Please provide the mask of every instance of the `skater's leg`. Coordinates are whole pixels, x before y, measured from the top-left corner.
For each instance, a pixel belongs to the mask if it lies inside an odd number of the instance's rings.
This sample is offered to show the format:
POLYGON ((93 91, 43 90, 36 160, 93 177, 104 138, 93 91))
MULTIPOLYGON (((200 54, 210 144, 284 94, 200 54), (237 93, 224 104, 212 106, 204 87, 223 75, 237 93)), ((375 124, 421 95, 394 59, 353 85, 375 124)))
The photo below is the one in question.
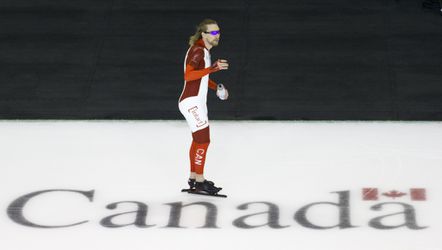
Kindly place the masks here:
POLYGON ((209 144, 210 143, 206 143, 202 144, 196 143, 196 149, 194 158, 195 166, 195 171, 196 175, 195 177, 197 182, 202 182, 205 180, 204 175, 204 169, 207 151, 209 144))
POLYGON ((192 133, 193 140, 190 152, 191 165, 193 170, 195 171, 195 178, 196 182, 189 180, 190 189, 184 190, 184 191, 197 194, 201 194, 218 196, 227 197, 224 195, 218 195, 218 192, 223 188, 216 187, 214 183, 205 179, 204 176, 204 170, 208 147, 210 143, 210 130, 209 126, 202 129, 197 130, 192 133))
POLYGON ((207 152, 208 147, 210 143, 210 131, 209 127, 204 128, 204 129, 196 131, 197 132, 192 133, 193 141, 195 145, 195 149, 193 155, 191 158, 195 167, 196 179, 197 182, 202 182, 205 180, 204 177, 204 169, 207 152))
MULTIPOLYGON (((193 188, 195 184, 195 180, 197 179, 197 175, 195 167, 195 157, 197 153, 197 147, 202 148, 197 144, 205 144, 206 139, 204 135, 206 130, 203 130, 209 126, 207 114, 207 108, 205 104, 199 98, 195 97, 190 97, 185 99, 179 103, 179 108, 181 112, 185 118, 192 132, 196 134, 195 140, 193 140, 189 150, 190 169, 189 184, 190 188, 193 188)), ((198 177, 201 179, 201 176, 198 177)), ((201 151, 201 149, 198 150, 201 151)))
MULTIPOLYGON (((205 181, 204 174, 204 167, 207 154, 207 150, 210 143, 209 121, 208 120, 206 104, 196 97, 190 97, 183 100, 178 104, 181 112, 185 118, 192 132, 193 141, 189 153, 191 164, 191 172, 189 182, 190 189, 193 189, 198 184, 204 184, 204 187, 210 187, 213 193, 214 182, 205 181), (191 178, 195 176, 195 179, 191 178)), ((220 191, 220 188, 215 190, 220 191)))

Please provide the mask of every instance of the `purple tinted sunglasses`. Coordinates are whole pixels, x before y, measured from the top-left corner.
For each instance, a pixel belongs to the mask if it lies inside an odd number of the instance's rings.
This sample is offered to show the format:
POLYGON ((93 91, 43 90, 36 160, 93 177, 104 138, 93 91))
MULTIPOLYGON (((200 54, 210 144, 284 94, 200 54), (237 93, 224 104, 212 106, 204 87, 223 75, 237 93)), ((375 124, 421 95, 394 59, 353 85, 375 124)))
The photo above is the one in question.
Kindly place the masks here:
POLYGON ((203 32, 207 34, 208 33, 212 34, 210 35, 215 35, 220 34, 220 31, 218 30, 214 31, 206 32, 203 32))

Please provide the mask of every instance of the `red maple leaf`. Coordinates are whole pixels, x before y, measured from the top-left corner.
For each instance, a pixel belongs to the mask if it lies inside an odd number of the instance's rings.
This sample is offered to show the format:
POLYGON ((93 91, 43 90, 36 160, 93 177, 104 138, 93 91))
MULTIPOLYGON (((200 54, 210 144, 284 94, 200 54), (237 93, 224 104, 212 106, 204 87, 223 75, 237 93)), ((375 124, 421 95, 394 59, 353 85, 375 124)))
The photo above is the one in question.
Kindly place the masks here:
POLYGON ((382 193, 382 195, 389 197, 394 199, 400 197, 407 195, 408 194, 404 193, 394 190, 391 191, 387 192, 389 193, 382 193))

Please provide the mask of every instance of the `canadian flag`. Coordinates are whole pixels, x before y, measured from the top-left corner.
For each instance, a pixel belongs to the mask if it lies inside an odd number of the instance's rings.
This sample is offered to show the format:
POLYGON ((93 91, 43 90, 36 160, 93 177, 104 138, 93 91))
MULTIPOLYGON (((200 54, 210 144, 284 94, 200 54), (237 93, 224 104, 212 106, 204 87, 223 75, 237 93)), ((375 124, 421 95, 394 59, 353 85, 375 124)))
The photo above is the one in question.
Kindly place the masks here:
POLYGON ((408 193, 403 192, 392 189, 394 190, 380 192, 378 188, 363 188, 362 191, 362 199, 366 201, 375 201, 380 199, 380 196, 386 197, 392 199, 396 199, 404 197, 409 196, 412 201, 426 201, 426 189, 424 188, 410 188, 408 193))

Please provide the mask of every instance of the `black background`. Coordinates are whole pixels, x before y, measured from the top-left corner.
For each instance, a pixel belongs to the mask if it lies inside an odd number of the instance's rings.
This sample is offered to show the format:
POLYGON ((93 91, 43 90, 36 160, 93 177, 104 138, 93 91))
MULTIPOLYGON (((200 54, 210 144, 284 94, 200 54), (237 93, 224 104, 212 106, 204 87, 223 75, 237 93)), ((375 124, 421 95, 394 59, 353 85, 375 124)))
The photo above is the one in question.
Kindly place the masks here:
POLYGON ((230 70, 212 74, 211 78, 227 86, 232 97, 227 102, 219 101, 213 92, 209 93, 208 103, 210 119, 269 119, 338 120, 442 120, 442 17, 435 11, 423 10, 419 0, 377 0, 363 1, 341 0, 225 1, 95 0, 42 0, 36 1, 0 0, 0 119, 182 119, 176 104, 183 87, 183 62, 189 36, 193 34, 195 26, 206 17, 217 19, 222 31, 220 45, 211 50, 212 60, 223 58, 229 60, 230 70))

